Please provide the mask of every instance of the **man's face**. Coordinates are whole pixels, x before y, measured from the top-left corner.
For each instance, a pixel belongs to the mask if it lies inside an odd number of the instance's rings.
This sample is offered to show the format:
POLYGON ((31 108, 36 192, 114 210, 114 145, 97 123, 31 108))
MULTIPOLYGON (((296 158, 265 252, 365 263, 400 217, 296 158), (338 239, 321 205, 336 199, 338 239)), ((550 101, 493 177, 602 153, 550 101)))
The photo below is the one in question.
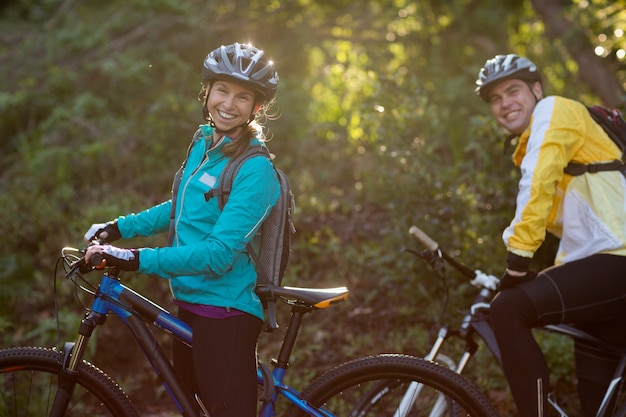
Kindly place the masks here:
POLYGON ((503 81, 493 86, 489 92, 488 99, 492 112, 498 123, 512 134, 520 134, 528 127, 532 113, 537 102, 542 96, 542 88, 540 82, 535 82, 530 84, 525 81, 514 79, 503 81))

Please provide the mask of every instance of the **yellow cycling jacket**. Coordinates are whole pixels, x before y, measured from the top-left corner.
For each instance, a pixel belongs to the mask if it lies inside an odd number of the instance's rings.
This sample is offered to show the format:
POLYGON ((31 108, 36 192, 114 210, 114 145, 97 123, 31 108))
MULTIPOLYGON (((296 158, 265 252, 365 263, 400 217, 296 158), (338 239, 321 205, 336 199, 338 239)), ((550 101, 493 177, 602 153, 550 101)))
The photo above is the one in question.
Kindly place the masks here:
POLYGON ((555 262, 561 264, 600 253, 626 256, 626 179, 619 171, 609 171, 585 174, 573 177, 564 173, 564 169, 570 161, 579 163, 610 162, 621 158, 621 150, 592 119, 585 106, 578 102, 563 97, 551 96, 539 101, 533 112, 529 127, 522 134, 513 156, 513 162, 522 169, 517 198, 515 217, 503 233, 503 239, 508 251, 530 259, 543 241, 547 230, 561 239, 555 262))

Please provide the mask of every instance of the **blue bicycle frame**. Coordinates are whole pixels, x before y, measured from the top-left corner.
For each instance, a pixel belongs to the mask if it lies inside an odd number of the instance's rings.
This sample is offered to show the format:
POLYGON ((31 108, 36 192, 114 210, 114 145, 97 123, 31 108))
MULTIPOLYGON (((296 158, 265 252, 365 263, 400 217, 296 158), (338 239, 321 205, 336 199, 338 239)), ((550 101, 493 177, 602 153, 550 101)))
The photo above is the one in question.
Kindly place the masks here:
MULTIPOLYGON (((150 329, 151 325, 170 334, 191 346, 192 342, 192 330, 188 325, 161 307, 140 294, 121 284, 115 272, 110 271, 103 275, 92 306, 81 323, 76 343, 67 343, 64 350, 63 371, 69 381, 76 370, 86 349, 86 345, 95 327, 105 322, 107 314, 112 313, 119 317, 130 330, 152 367, 162 380, 164 386, 181 414, 187 416, 200 417, 202 409, 208 415, 201 402, 184 388, 175 370, 150 329)), ((274 405, 279 394, 311 416, 322 417, 331 417, 332 413, 314 408, 301 398, 299 392, 288 386, 283 384, 289 357, 292 351, 303 315, 315 309, 324 308, 347 298, 348 290, 344 287, 321 290, 285 287, 277 287, 272 290, 274 296, 286 297, 292 307, 292 313, 289 325, 273 371, 269 372, 265 366, 260 366, 257 371, 257 382, 265 388, 265 400, 260 412, 259 417, 270 417, 275 415, 274 405)), ((61 391, 57 396, 58 407, 62 409, 63 403, 71 393, 72 386, 66 392, 61 391)))

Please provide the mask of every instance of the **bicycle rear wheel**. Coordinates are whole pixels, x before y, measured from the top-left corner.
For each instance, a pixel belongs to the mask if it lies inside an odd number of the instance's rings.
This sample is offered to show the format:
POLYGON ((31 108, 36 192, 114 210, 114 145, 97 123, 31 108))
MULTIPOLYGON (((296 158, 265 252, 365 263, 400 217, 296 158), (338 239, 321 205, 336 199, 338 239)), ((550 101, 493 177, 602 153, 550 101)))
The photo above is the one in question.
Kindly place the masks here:
MULTIPOLYGON (((368 417, 407 416, 415 417, 426 416, 451 416, 496 417, 497 413, 477 387, 456 373, 435 363, 411 356, 392 354, 386 354, 361 358, 339 365, 316 379, 310 386, 303 391, 301 396, 311 404, 329 411, 332 416, 368 417)), ((286 414, 289 417, 298 417, 306 415, 295 405, 291 405, 286 414)))
MULTIPOLYGON (((60 371, 61 354, 56 350, 34 347, 23 347, 0 350, 0 416, 13 417, 48 416, 54 400, 60 371)), ((88 416, 137 417, 137 413, 129 399, 116 383, 100 370, 91 364, 84 361, 79 366, 76 384, 65 416, 70 417, 88 416)))

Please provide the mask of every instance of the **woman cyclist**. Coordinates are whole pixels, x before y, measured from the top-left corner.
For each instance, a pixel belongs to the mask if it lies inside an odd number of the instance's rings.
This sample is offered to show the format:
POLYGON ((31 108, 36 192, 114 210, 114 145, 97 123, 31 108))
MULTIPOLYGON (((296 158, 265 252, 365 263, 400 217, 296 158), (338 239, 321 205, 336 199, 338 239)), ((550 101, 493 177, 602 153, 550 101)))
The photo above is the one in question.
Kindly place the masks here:
MULTIPOLYGON (((521 170, 514 218, 502 235, 508 251, 506 269, 501 282, 501 291, 491 304, 491 319, 501 352, 502 365, 521 417, 546 416, 549 373, 546 361, 531 332, 532 327, 563 323, 574 324, 608 341, 626 346, 626 179, 621 171, 610 170, 573 176, 563 172, 568 164, 610 163, 621 158, 621 151, 592 119, 583 104, 557 95, 544 97, 541 77, 537 67, 526 58, 511 54, 497 56, 487 61, 478 74, 476 93, 490 106, 496 121, 512 134, 519 135, 519 141, 512 160, 521 170), (535 274, 529 270, 529 262, 545 238, 546 230, 560 238, 554 266, 535 274)), ((600 354, 577 344, 575 348, 579 392, 585 416, 594 416, 616 365, 600 354)))
MULTIPOLYGON (((278 199, 279 183, 270 159, 262 156, 248 159, 239 170, 227 203, 221 211, 216 198, 207 198, 228 161, 244 153, 249 146, 263 144, 264 136, 261 126, 255 121, 274 101, 278 84, 278 76, 273 64, 262 51, 251 45, 234 43, 214 50, 205 57, 202 70, 203 87, 199 96, 203 102, 203 116, 207 123, 201 125, 190 148, 177 195, 174 217, 175 232, 171 247, 127 249, 106 245, 91 246, 86 255, 87 261, 96 252, 102 253, 107 265, 158 276, 169 280, 179 317, 190 325, 193 331, 193 350, 181 342, 175 342, 173 349, 174 368, 191 392, 198 393, 203 405, 213 417, 251 417, 256 415, 257 397, 256 374, 256 343, 262 327, 263 313, 261 302, 255 292, 257 272, 245 248, 278 199)), ((85 235, 86 241, 98 236, 108 242, 121 238, 152 235, 169 230, 172 199, 146 210, 120 217, 110 222, 92 225, 85 235)))

